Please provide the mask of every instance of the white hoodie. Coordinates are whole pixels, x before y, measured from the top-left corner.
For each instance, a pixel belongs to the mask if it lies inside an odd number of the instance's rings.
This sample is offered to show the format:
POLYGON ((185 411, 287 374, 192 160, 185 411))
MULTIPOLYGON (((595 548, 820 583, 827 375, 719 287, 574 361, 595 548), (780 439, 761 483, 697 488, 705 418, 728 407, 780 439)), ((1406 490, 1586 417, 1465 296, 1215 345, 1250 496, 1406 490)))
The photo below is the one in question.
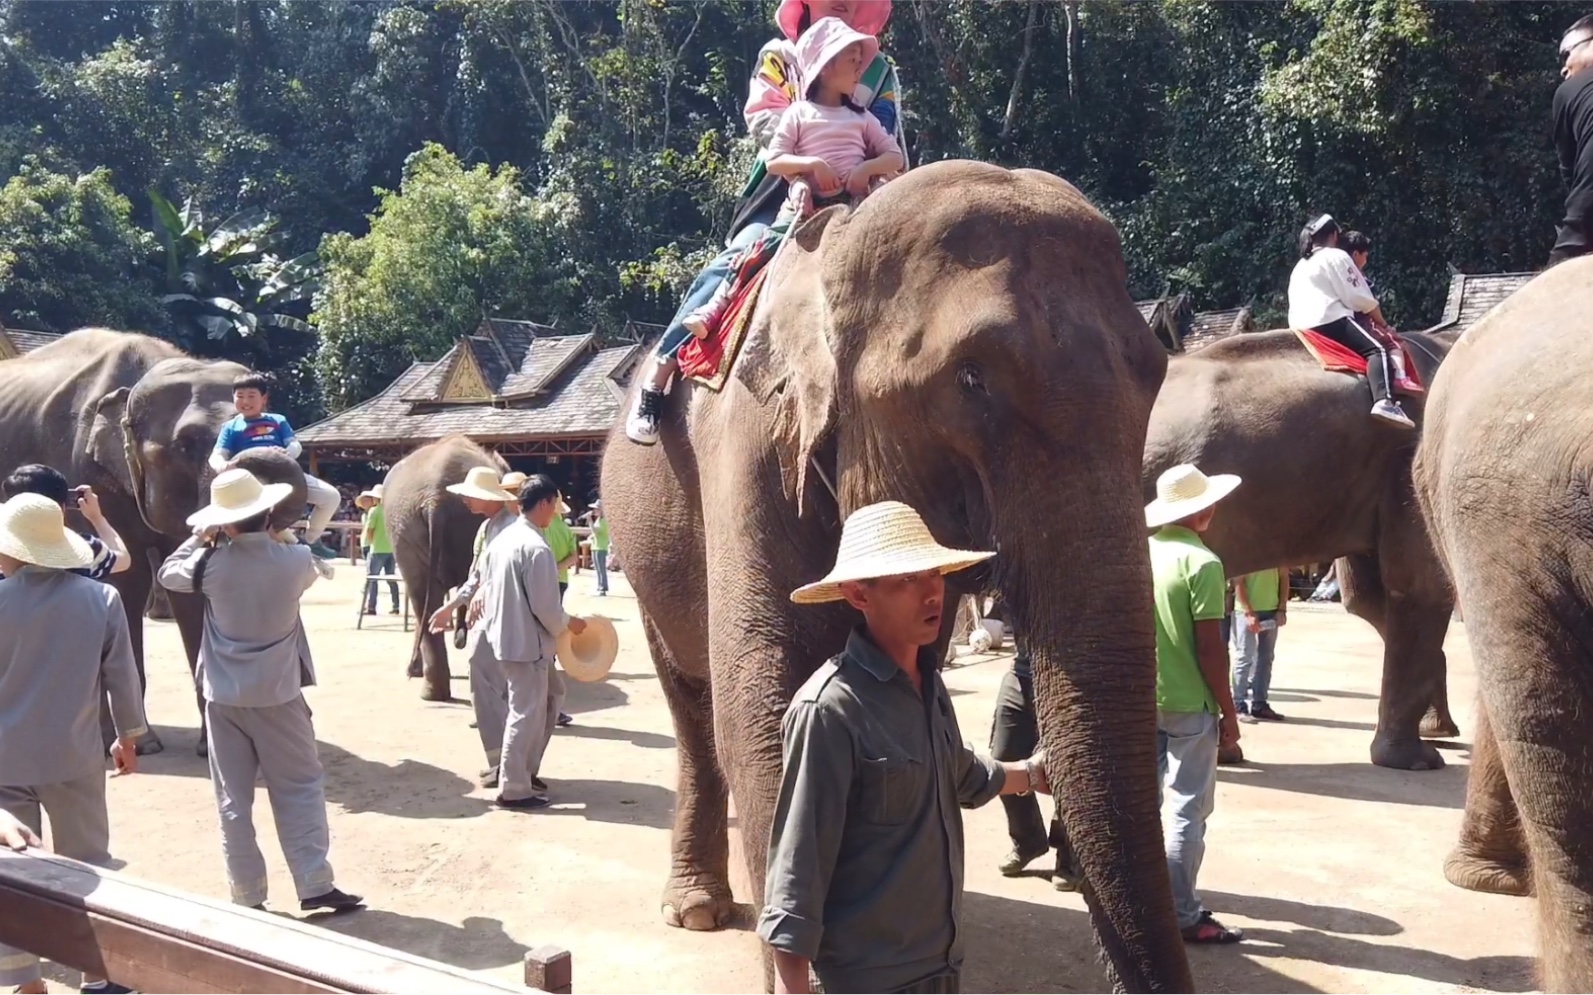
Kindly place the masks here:
POLYGON ((1364 313, 1378 307, 1378 301, 1371 293, 1362 274, 1348 253, 1335 247, 1316 248, 1310 257, 1299 261, 1292 272, 1288 289, 1290 327, 1300 329, 1315 328, 1358 313, 1364 313))

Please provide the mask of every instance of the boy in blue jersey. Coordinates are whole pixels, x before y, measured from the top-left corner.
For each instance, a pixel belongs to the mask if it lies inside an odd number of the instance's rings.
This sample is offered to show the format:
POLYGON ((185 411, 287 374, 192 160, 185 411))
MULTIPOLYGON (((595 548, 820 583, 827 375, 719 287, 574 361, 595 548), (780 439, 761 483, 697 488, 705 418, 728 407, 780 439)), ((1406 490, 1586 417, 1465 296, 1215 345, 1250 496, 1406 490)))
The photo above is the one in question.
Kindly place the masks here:
MULTIPOLYGON (((223 426, 209 460, 211 468, 219 473, 231 468, 238 455, 249 449, 270 447, 284 449, 291 458, 297 460, 303 451, 287 419, 281 415, 267 411, 271 379, 268 374, 249 372, 234 379, 233 396, 238 415, 223 426)), ((333 487, 306 472, 309 510, 305 541, 313 545, 323 535, 341 503, 341 494, 333 487)))

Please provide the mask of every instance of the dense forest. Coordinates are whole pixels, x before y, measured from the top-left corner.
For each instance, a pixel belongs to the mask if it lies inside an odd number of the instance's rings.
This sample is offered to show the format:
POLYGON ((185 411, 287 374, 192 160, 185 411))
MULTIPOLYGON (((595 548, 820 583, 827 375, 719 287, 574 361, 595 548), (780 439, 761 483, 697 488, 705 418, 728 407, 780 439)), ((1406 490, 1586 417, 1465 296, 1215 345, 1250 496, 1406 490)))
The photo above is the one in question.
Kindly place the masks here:
MULTIPOLYGON (((754 54, 774 32, 767 0, 225 0, 179 2, 0 0, 0 322, 57 331, 94 323, 155 332, 202 354, 234 357, 288 374, 290 409, 301 421, 371 395, 413 358, 434 358, 487 313, 575 326, 666 319, 697 262, 719 242, 751 157, 738 113, 754 54)), ((1337 0, 1238 2, 1072 0, 898 0, 882 44, 899 64, 912 161, 965 157, 1047 169, 1081 186, 1123 231, 1136 297, 1183 289, 1203 308, 1253 303, 1274 316, 1292 259, 1292 238, 1309 213, 1327 211, 1374 237, 1372 268, 1396 323, 1417 328, 1437 318, 1450 270, 1534 269, 1545 261, 1563 196, 1548 132, 1559 33, 1585 10, 1566 3, 1337 0)))

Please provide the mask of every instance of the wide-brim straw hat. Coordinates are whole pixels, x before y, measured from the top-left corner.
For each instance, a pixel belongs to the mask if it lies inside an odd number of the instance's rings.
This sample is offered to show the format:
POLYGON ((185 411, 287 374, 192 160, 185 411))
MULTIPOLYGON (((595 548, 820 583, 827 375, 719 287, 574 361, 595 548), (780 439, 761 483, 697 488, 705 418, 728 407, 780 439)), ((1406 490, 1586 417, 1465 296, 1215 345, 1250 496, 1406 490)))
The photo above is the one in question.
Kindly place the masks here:
POLYGON ((93 551, 84 539, 65 528, 63 509, 56 502, 39 494, 23 493, 0 505, 0 553, 27 564, 60 569, 74 569, 88 566, 94 559, 93 551))
POLYGON ((506 491, 514 495, 517 501, 522 486, 528 480, 528 475, 519 471, 510 471, 502 477, 499 486, 506 491))
POLYGON ((210 485, 211 503, 188 517, 187 523, 196 529, 238 523, 270 510, 289 496, 293 489, 290 483, 262 484, 249 470, 233 469, 218 474, 210 485))
POLYGON ((567 629, 558 637, 556 652, 557 658, 565 673, 575 680, 588 683, 602 680, 609 672, 617 657, 619 643, 616 629, 612 621, 602 615, 584 616, 586 627, 579 636, 567 629))
POLYGON ((498 473, 492 466, 478 466, 470 469, 463 482, 446 486, 446 491, 460 496, 498 502, 518 501, 518 496, 506 490, 501 486, 498 473))
POLYGON ((1208 476, 1191 464, 1180 464, 1162 473, 1157 481, 1157 497, 1145 507, 1146 527, 1154 528, 1181 521, 1214 505, 1240 485, 1241 479, 1238 475, 1222 474, 1208 476))
POLYGON ((992 558, 997 554, 948 548, 936 542, 918 512, 901 502, 887 501, 863 507, 853 512, 846 520, 834 568, 821 580, 799 588, 789 596, 797 604, 817 604, 843 600, 840 584, 936 570, 943 575, 965 569, 992 558))
POLYGON ((376 500, 382 500, 384 493, 384 484, 377 484, 369 489, 360 493, 357 498, 366 498, 376 500))
MULTIPOLYGON (((857 11, 853 17, 855 30, 867 35, 877 35, 884 30, 890 19, 892 6, 891 0, 857 0, 857 11)), ((776 15, 776 22, 787 39, 793 41, 798 40, 802 16, 807 4, 806 0, 781 0, 776 15)), ((816 23, 822 16, 822 10, 813 14, 810 20, 816 23)))

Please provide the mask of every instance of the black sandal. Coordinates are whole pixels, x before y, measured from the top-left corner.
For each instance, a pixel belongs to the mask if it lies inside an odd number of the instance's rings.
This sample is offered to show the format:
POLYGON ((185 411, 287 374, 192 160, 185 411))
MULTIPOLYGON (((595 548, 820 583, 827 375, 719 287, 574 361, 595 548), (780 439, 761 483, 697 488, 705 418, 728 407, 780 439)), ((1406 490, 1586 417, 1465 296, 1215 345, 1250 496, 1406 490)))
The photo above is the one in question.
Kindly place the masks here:
POLYGON ((1224 926, 1208 911, 1203 910, 1199 921, 1193 926, 1181 929, 1181 936, 1187 944, 1212 944, 1219 945, 1237 943, 1243 940, 1244 936, 1242 929, 1231 929, 1224 926))

